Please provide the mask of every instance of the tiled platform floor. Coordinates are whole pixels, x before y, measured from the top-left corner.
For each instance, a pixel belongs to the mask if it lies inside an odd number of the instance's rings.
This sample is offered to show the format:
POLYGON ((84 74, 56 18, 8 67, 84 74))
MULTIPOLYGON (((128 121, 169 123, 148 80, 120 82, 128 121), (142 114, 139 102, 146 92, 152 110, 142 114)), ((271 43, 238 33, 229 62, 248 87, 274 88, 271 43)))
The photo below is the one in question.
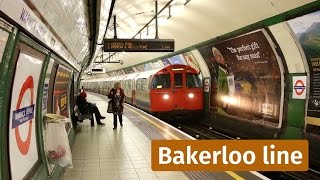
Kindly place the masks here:
POLYGON ((134 125, 127 119, 124 113, 123 122, 123 127, 118 126, 118 130, 113 130, 113 119, 112 114, 106 114, 107 100, 100 97, 88 93, 88 100, 97 104, 103 116, 107 118, 101 122, 105 122, 105 126, 99 126, 91 127, 89 122, 87 119, 85 122, 81 123, 72 149, 73 161, 73 169, 67 169, 64 175, 63 180, 113 180, 139 180, 180 180, 189 179, 181 172, 154 172, 151 168, 151 141, 134 125))

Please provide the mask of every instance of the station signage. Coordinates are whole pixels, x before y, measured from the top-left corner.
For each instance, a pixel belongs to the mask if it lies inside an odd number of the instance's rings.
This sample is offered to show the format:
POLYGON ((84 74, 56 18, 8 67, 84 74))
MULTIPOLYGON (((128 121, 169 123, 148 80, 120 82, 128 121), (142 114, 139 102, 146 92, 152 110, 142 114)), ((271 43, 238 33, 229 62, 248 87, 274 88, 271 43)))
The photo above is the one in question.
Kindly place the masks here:
POLYGON ((293 79, 293 89, 292 98, 295 99, 306 99, 306 89, 307 77, 305 76, 294 76, 293 79))
POLYGON ((8 130, 10 166, 12 179, 26 179, 26 176, 36 164, 39 159, 38 146, 37 142, 40 140, 37 138, 36 129, 39 119, 36 118, 36 111, 38 104, 36 102, 38 95, 38 86, 43 63, 42 59, 20 52, 17 61, 11 96, 10 119, 10 123, 8 123, 8 130), (33 67, 31 68, 24 68, 26 67, 33 67))
POLYGON ((173 52, 175 44, 173 39, 104 39, 104 52, 124 52, 122 51, 129 52, 173 52))
MULTIPOLYGON (((151 167, 153 171, 227 171, 279 171, 279 169, 286 171, 307 171, 309 167, 309 161, 308 140, 202 140, 198 141, 192 140, 153 140, 151 144, 151 167)), ((239 180, 244 178, 235 178, 239 180)))

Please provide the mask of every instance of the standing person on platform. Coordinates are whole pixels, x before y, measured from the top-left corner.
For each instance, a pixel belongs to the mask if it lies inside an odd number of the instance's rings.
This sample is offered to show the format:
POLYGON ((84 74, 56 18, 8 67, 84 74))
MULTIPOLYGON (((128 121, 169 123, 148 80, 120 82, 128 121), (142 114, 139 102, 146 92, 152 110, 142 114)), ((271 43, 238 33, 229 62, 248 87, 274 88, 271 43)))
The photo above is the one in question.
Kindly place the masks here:
POLYGON ((111 99, 112 105, 113 114, 114 120, 114 124, 113 122, 114 128, 112 129, 116 129, 117 127, 117 115, 119 118, 121 128, 123 126, 122 121, 122 117, 123 111, 124 105, 123 107, 125 95, 123 90, 121 87, 121 86, 120 82, 116 82, 114 85, 114 88, 110 90, 109 95, 108 93, 108 98, 111 99))
MULTIPOLYGON (((105 124, 100 121, 101 119, 105 119, 105 117, 101 116, 101 114, 98 108, 95 104, 88 102, 87 101, 86 96, 87 98, 87 94, 83 91, 83 93, 82 91, 78 97, 77 95, 76 103, 82 115, 83 114, 92 114, 92 118, 93 118, 93 114, 95 114, 95 118, 98 125, 103 125, 105 124)), ((92 119, 91 119, 91 125, 93 128, 94 124, 94 120, 92 119)))

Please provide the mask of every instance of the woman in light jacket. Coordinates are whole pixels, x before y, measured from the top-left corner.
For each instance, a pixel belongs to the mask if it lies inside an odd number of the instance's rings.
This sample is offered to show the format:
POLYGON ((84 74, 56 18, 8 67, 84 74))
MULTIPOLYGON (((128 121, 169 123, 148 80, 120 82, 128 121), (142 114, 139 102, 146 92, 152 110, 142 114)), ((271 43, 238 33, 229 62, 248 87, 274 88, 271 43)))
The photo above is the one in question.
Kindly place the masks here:
POLYGON ((121 127, 123 126, 122 121, 122 117, 123 111, 124 105, 123 107, 125 95, 123 90, 121 87, 121 86, 120 82, 117 82, 114 84, 114 88, 110 90, 109 95, 108 93, 108 98, 111 99, 112 105, 113 114, 114 120, 114 124, 113 122, 114 128, 112 129, 116 129, 117 127, 117 116, 119 116, 120 125, 121 127))

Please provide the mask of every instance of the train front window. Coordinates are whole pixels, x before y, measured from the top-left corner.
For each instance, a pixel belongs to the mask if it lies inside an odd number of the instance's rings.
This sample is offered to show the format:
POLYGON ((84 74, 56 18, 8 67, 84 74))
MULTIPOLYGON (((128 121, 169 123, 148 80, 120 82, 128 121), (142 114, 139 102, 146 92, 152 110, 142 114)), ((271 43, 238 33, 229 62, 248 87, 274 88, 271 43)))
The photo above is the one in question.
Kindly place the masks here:
POLYGON ((201 87, 201 83, 200 79, 197 74, 187 73, 186 81, 187 87, 188 88, 197 88, 201 87))
POLYGON ((181 88, 182 86, 183 81, 182 78, 182 73, 175 73, 174 76, 174 86, 177 88, 181 88))
POLYGON ((155 75, 152 80, 151 89, 169 89, 170 87, 170 74, 162 74, 160 75, 155 75))

